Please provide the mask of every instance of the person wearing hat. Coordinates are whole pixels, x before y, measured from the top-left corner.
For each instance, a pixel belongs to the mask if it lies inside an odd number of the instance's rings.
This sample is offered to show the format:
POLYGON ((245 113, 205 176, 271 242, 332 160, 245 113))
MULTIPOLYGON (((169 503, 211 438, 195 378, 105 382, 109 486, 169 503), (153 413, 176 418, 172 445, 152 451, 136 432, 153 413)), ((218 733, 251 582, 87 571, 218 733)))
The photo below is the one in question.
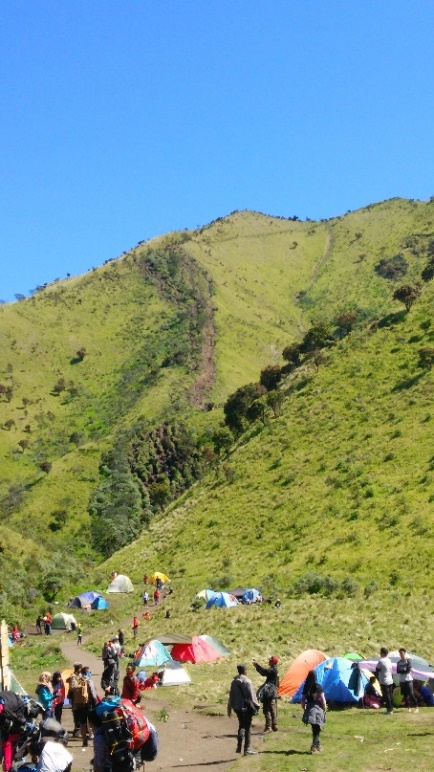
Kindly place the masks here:
POLYGON ((266 678, 265 683, 260 687, 259 694, 262 702, 265 721, 265 725, 264 732, 278 731, 277 718, 277 691, 279 683, 278 671, 277 666, 280 659, 276 656, 271 656, 268 663, 268 667, 264 667, 254 660, 253 664, 258 673, 266 678))

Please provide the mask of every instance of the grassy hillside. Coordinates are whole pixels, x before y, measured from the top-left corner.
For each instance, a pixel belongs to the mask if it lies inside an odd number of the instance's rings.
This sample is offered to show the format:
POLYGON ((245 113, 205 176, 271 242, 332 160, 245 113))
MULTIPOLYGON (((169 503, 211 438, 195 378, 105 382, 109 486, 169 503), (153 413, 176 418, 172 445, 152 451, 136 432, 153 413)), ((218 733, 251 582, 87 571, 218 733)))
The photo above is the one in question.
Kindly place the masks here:
MULTIPOLYGON (((325 366, 304 366, 284 382, 285 404, 281 417, 254 426, 224 463, 153 523, 162 560, 177 566, 188 589, 216 578, 239 581, 239 561, 248 561, 251 579, 276 593, 286 591, 300 574, 309 570, 339 579, 357 576, 361 587, 369 580, 393 575, 396 584, 428 562, 431 498, 430 408, 432 375, 417 368, 417 348, 431 344, 431 286, 425 285, 421 299, 407 316, 392 298, 394 287, 419 279, 433 233, 434 204, 393 199, 326 222, 300 222, 240 211, 196 231, 171 234, 143 244, 84 276, 54 283, 19 303, 0 307, 0 427, 0 485, 1 527, 25 537, 20 566, 33 565, 36 577, 45 570, 41 552, 61 556, 68 582, 77 574, 74 554, 86 568, 99 558, 92 549, 87 506, 100 481, 101 452, 119 447, 120 439, 164 421, 184 421, 200 436, 208 436, 223 417, 220 407, 230 392, 256 379, 266 364, 281 363, 282 347, 301 338, 314 322, 331 322, 344 311, 356 310, 359 322, 354 332, 328 352, 325 366), (399 253, 407 268, 395 281, 380 276, 375 267, 399 253), (393 545, 393 559, 384 566, 384 538, 393 545), (402 537, 403 527, 417 546, 417 560, 402 537), (199 546, 193 570, 189 561, 192 539, 199 546)), ((2 537, 5 565, 11 554, 10 541, 2 537)), ((130 556, 148 549, 141 544, 126 548, 130 556)))

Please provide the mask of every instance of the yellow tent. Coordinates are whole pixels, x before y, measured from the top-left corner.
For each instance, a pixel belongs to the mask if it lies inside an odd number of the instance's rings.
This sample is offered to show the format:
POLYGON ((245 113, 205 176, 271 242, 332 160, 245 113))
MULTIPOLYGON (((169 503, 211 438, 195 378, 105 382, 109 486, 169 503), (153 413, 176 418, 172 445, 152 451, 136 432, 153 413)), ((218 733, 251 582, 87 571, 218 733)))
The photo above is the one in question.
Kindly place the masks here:
POLYGON ((164 574, 160 572, 156 572, 151 576, 150 581, 151 583, 155 583, 159 578, 163 583, 167 582, 170 582, 170 579, 164 574))

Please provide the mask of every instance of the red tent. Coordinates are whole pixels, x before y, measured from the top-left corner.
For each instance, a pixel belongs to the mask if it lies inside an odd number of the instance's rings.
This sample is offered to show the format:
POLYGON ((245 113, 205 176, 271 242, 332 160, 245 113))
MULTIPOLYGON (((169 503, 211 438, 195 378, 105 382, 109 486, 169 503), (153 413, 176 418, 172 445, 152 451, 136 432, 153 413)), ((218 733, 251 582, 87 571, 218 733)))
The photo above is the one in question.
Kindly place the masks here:
POLYGON ((179 643, 174 645, 171 652, 172 659, 182 662, 190 662, 194 663, 212 661, 216 660, 222 657, 222 654, 217 651, 206 641, 199 637, 193 636, 192 643, 179 643))

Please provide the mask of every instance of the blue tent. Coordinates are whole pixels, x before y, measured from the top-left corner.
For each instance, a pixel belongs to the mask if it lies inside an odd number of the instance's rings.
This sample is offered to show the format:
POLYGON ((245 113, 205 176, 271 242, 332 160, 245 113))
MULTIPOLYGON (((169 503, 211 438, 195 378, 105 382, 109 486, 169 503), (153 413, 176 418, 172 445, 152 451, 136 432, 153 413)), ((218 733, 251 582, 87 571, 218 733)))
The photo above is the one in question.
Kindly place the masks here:
MULTIPOLYGON (((364 672, 359 669, 358 664, 341 657, 337 657, 328 659, 318 665, 314 669, 316 676, 316 681, 323 687, 326 700, 330 700, 341 703, 357 703, 364 693, 364 688, 368 681, 364 672)), ((303 681, 291 701, 295 703, 301 702, 303 688, 305 681, 303 681)))
POLYGON ((96 591, 88 591, 80 594, 71 599, 68 605, 70 607, 77 608, 81 608, 90 607, 93 609, 107 609, 109 606, 108 602, 96 591))
POLYGON ((236 598, 228 593, 224 592, 216 592, 208 601, 205 608, 218 607, 230 607, 238 605, 238 602, 236 598))
POLYGON ((167 661, 172 659, 170 654, 166 647, 157 639, 154 639, 144 644, 135 654, 134 659, 134 664, 139 667, 154 666, 152 667, 162 665, 167 661))
POLYGON ((255 588, 250 588, 252 589, 246 589, 246 590, 242 598, 242 602, 246 604, 248 604, 255 603, 260 596, 260 592, 255 588))

